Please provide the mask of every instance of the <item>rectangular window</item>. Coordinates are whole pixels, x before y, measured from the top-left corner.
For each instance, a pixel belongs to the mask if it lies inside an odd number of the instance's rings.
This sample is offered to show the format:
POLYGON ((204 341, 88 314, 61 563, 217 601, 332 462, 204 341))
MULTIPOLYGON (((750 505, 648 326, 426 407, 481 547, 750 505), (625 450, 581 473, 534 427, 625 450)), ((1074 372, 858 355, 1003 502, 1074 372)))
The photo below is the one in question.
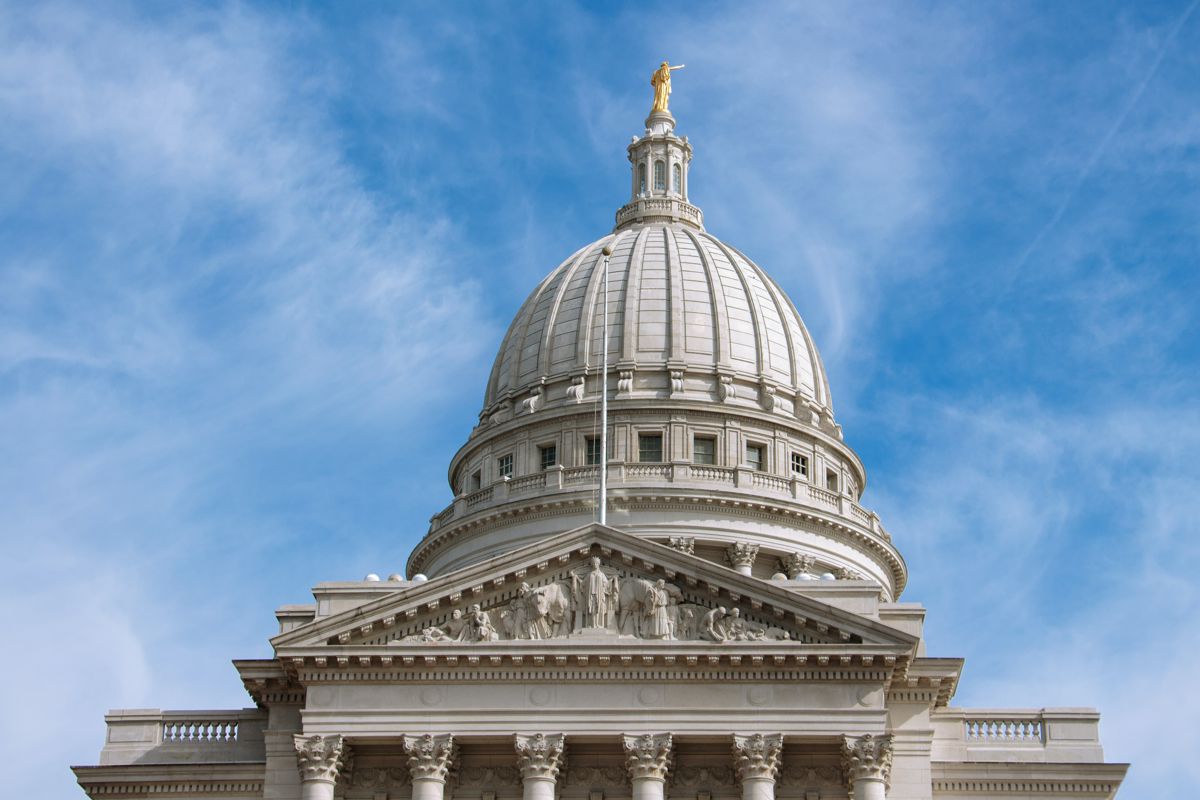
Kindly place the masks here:
POLYGON ((546 446, 539 447, 541 469, 544 470, 556 465, 557 461, 556 445, 551 444, 546 446))
POLYGON ((762 446, 748 444, 746 447, 746 463, 752 469, 759 471, 764 470, 764 450, 762 446))
POLYGON ((507 454, 498 458, 497 463, 498 471, 500 478, 511 478, 513 473, 513 458, 512 454, 507 454))
POLYGON ((715 459, 716 443, 714 438, 695 437, 693 441, 693 462, 697 464, 707 465, 711 465, 715 464, 715 459))
POLYGON ((791 465, 793 474, 800 478, 807 479, 809 472, 808 459, 805 455, 798 453, 791 453, 791 465))
POLYGON ((480 471, 477 471, 472 474, 470 481, 470 486, 472 491, 477 491, 481 488, 482 480, 482 475, 480 471))
POLYGON ((833 492, 839 491, 839 486, 838 473, 833 470, 827 470, 826 475, 826 489, 833 492))
POLYGON ((601 462, 600 455, 601 440, 597 437, 588 437, 586 440, 586 465, 597 465, 601 462))
POLYGON ((639 455, 638 461, 642 462, 659 463, 663 462, 663 439, 662 434, 654 433, 644 433, 638 435, 639 455))

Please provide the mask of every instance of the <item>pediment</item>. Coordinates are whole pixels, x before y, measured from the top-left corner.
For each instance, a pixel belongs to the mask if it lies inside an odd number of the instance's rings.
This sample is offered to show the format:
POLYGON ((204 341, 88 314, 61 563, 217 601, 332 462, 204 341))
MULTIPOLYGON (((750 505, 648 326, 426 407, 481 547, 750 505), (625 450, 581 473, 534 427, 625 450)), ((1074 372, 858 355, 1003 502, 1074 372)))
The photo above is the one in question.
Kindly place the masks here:
POLYGON ((667 546, 605 526, 590 524, 418 585, 406 587, 362 606, 312 622, 271 639, 278 655, 322 648, 379 648, 401 655, 408 649, 448 646, 528 648, 567 644, 586 646, 643 641, 661 646, 695 643, 736 647, 746 644, 880 646, 897 654, 909 653, 917 641, 910 634, 667 546))

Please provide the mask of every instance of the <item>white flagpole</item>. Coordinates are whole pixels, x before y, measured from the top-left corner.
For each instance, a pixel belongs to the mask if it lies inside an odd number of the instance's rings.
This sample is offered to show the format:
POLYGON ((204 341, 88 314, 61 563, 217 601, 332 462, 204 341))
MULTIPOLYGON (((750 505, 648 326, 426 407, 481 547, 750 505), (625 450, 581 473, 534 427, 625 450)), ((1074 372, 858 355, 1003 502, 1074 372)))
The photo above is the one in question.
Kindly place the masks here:
POLYGON ((602 249, 603 261, 603 332, 601 396, 601 439, 598 463, 599 475, 599 523, 605 526, 607 517, 607 430, 608 426, 607 417, 608 342, 608 283, 609 259, 612 253, 612 247, 606 244, 602 249))

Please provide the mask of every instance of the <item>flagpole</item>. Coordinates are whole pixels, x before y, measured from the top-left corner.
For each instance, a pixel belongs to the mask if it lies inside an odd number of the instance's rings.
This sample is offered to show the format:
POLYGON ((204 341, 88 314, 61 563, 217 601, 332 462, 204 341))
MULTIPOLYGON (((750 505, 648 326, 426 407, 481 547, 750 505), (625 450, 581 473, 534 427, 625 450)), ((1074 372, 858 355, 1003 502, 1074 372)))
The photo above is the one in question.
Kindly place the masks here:
POLYGON ((607 431, 608 427, 607 406, 608 358, 608 290, 609 259, 612 253, 612 247, 607 244, 602 248, 603 264, 603 329, 601 399, 601 441, 598 467, 599 471, 599 523, 606 526, 607 514, 607 431))

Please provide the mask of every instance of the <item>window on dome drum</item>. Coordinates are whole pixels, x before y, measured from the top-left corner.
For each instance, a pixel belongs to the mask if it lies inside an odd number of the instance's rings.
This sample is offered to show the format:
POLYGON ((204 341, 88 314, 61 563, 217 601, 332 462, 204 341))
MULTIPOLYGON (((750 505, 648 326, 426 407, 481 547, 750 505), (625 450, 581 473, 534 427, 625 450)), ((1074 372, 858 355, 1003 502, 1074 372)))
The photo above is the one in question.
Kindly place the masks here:
POLYGON ((511 478, 513 473, 513 458, 512 454, 506 454, 497 459, 498 474, 502 478, 511 478))
POLYGON ((556 465, 557 459, 556 445, 553 444, 539 447, 540 460, 541 464, 541 469, 544 470, 556 465))
POLYGON ((839 489, 838 473, 831 469, 826 471, 826 489, 833 492, 837 492, 839 489))
POLYGON ((672 189, 676 193, 681 193, 681 167, 679 164, 675 164, 672 171, 673 183, 672 189))
POLYGON ((746 462, 749 467, 757 471, 762 471, 764 468, 764 448, 760 445, 747 444, 746 449, 746 462))
POLYGON ((646 167, 644 163, 638 163, 638 191, 640 195, 646 192, 647 180, 646 167))
POLYGON ((640 462, 661 463, 663 460, 663 438, 662 434, 656 433, 643 433, 638 435, 638 450, 640 462))
POLYGON ((715 457, 716 443, 714 438, 706 437, 695 437, 693 441, 693 462, 697 464, 707 465, 711 465, 715 464, 715 457))
POLYGON ((586 447, 585 460, 587 465, 598 465, 600 462, 600 450, 601 442, 598 437, 586 437, 586 447))
POLYGON ((470 491, 477 491, 481 488, 482 482, 482 476, 481 471, 477 470, 471 475, 470 482, 470 491))
POLYGON ((665 163, 661 161, 656 161, 654 165, 654 189, 657 191, 666 191, 666 176, 665 163))
POLYGON ((791 453, 791 462, 792 472, 796 475, 801 478, 807 479, 809 473, 808 460, 807 456, 799 453, 791 453))

